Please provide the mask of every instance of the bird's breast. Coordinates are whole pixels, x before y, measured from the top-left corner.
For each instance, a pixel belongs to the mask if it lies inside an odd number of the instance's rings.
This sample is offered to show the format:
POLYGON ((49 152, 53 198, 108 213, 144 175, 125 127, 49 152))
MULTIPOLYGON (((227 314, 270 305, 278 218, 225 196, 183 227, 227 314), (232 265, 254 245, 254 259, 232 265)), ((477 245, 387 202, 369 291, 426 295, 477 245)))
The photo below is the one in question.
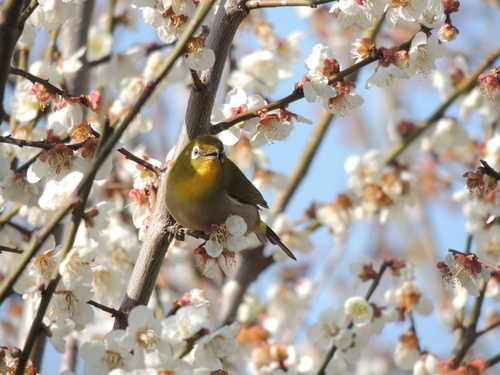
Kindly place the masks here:
POLYGON ((176 181, 174 185, 171 181, 167 180, 167 205, 172 215, 181 225, 190 229, 207 232, 210 232, 213 225, 220 225, 224 223, 230 215, 237 215, 242 217, 247 224, 249 230, 255 227, 256 223, 260 221, 257 206, 252 204, 247 204, 236 200, 230 196, 225 188, 226 184, 224 181, 220 180, 221 176, 216 173, 210 174, 208 168, 202 171, 197 170, 197 175, 188 181, 176 181))

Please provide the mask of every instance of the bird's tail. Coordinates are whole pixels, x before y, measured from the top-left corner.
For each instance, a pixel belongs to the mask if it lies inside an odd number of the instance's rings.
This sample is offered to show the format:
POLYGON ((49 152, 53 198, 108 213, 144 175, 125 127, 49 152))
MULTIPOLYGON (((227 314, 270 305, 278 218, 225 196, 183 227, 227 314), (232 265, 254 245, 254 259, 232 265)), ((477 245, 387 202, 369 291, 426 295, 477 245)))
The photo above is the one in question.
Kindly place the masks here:
MULTIPOLYGON (((293 253, 285 246, 279 237, 270 227, 266 225, 265 237, 268 239, 271 244, 279 246, 291 259, 296 260, 297 260, 293 253)), ((261 242, 265 242, 265 240, 262 235, 264 235, 264 233, 256 233, 258 237, 261 242)))

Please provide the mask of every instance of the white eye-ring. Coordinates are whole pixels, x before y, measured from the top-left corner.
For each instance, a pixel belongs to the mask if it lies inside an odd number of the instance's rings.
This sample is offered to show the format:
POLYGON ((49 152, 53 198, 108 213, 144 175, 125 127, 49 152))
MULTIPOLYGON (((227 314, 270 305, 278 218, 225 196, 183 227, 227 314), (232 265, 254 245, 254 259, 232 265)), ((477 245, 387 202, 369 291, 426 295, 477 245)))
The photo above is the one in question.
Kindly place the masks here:
POLYGON ((197 159, 200 155, 200 151, 198 146, 194 146, 192 150, 191 157, 191 159, 197 159))

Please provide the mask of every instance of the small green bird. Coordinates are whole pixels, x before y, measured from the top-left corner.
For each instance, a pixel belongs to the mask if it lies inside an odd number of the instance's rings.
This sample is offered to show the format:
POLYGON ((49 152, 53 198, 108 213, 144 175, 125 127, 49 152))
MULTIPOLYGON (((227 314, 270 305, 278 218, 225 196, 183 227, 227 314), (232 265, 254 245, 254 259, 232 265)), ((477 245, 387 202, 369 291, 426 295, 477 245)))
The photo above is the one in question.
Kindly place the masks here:
POLYGON ((267 203, 259 191, 236 165, 225 156, 222 142, 214 136, 202 135, 194 139, 186 146, 178 157, 168 168, 167 177, 166 202, 170 213, 180 225, 193 230, 209 233, 213 225, 222 225, 230 215, 236 215, 242 217, 247 225, 247 234, 255 233, 262 243, 270 242, 278 246, 291 258, 296 260, 295 256, 283 243, 275 232, 261 220, 258 206, 268 208, 267 203))

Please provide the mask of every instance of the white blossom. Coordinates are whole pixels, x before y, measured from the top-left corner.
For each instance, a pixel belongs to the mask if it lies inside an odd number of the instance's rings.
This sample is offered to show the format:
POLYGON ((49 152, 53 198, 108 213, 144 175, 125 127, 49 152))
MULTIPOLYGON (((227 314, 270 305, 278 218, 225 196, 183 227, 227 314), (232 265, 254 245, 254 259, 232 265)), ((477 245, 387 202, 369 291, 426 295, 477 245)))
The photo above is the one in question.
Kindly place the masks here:
POLYGON ((56 29, 60 26, 67 20, 75 16, 76 4, 73 3, 73 0, 40 0, 39 2, 40 6, 33 12, 29 19, 32 25, 51 31, 56 29))
MULTIPOLYGON (((217 105, 212 109, 211 120, 213 124, 223 121, 235 115, 266 105, 267 103, 260 95, 247 95, 243 89, 235 88, 226 94, 225 102, 223 104, 217 105)), ((260 121, 260 117, 255 117, 235 125, 221 132, 216 136, 226 145, 231 146, 237 143, 241 135, 241 131, 242 129, 249 138, 255 133, 256 128, 260 121)))
POLYGON ((93 276, 92 270, 90 266, 97 255, 94 249, 88 247, 84 248, 74 248, 68 253, 59 266, 59 272, 61 276, 61 279, 65 287, 69 290, 71 290, 82 284, 90 284, 92 280, 93 276))
POLYGON ((124 334, 124 330, 114 330, 107 335, 103 343, 98 341, 84 342, 80 350, 81 356, 88 364, 88 373, 95 375, 105 375, 114 369, 121 368, 125 370, 132 370, 135 366, 135 359, 133 355, 126 350, 126 348, 121 345, 121 339, 124 334))
POLYGON ((344 28, 348 27, 355 23, 364 28, 369 28, 373 26, 371 9, 362 3, 355 0, 340 0, 339 2, 334 4, 330 9, 330 13, 335 13, 338 9, 339 13, 339 22, 341 27, 344 28))
POLYGON ((346 348, 352 344, 352 336, 350 332, 347 328, 343 328, 345 314, 343 308, 336 309, 328 308, 318 314, 318 322, 311 325, 307 330, 307 338, 315 344, 319 350, 326 350, 331 343, 340 349, 346 348))
POLYGON ((428 28, 431 29, 441 26, 444 22, 447 16, 444 13, 444 8, 442 2, 439 0, 429 0, 427 6, 419 17, 418 20, 420 24, 422 24, 428 28))
POLYGON ((437 37, 433 36, 429 37, 423 32, 418 32, 413 39, 409 51, 409 66, 407 72, 410 76, 414 75, 417 71, 425 76, 436 69, 435 61, 441 54, 441 47, 439 47, 439 41, 437 37))
POLYGON ((69 319, 67 315, 62 315, 54 322, 49 326, 50 332, 49 339, 56 351, 60 353, 64 353, 66 349, 65 343, 65 338, 71 334, 74 330, 75 324, 73 320, 69 319))
POLYGON ((276 88, 278 79, 279 63, 271 51, 254 51, 242 57, 238 62, 237 69, 232 72, 228 80, 228 85, 233 88, 240 88, 246 91, 253 91, 258 94, 272 93, 276 88))
POLYGON ((25 122, 33 120, 37 116, 39 109, 39 105, 37 101, 34 101, 29 93, 30 90, 33 85, 30 81, 24 79, 17 84, 15 88, 14 94, 11 99, 11 104, 15 119, 20 122, 25 122))
POLYGON ((170 343, 174 344, 190 337, 201 329, 205 323, 208 313, 206 307, 184 306, 179 309, 174 316, 172 316, 162 319, 161 323, 162 327, 162 334, 170 343))
POLYGON ((440 154, 452 149, 457 149, 466 145, 470 140, 468 132, 456 119, 450 118, 440 118, 438 121, 429 139, 429 147, 435 152, 440 154))
MULTIPOLYGON (((45 184, 43 192, 39 200, 39 204, 42 209, 50 211, 55 211, 63 207, 63 206, 72 196, 76 188, 83 177, 83 173, 77 171, 66 174, 61 180, 51 179, 45 184)), ((74 196, 74 197, 76 201, 76 196, 74 196)))
POLYGON ((239 216, 233 215, 228 218, 224 224, 214 230, 211 235, 205 246, 207 253, 212 257, 216 258, 226 249, 233 252, 238 252, 245 249, 247 246, 247 241, 245 235, 247 231, 247 223, 239 216))
POLYGON ((227 325, 208 335, 201 338, 197 343, 194 356, 194 366, 207 368, 214 371, 222 368, 222 362, 219 360, 231 355, 235 351, 238 346, 238 341, 235 337, 240 332, 240 324, 234 321, 231 325, 227 325))
POLYGON ((88 34, 87 53, 87 57, 88 61, 95 61, 99 59, 103 58, 107 56, 111 53, 113 42, 113 37, 110 33, 103 29, 93 24, 89 28, 88 34))
POLYGON ((357 296, 347 299, 344 305, 345 311, 346 316, 350 317, 355 326, 359 327, 364 325, 371 321, 374 312, 372 307, 365 298, 357 296))
POLYGON ((451 282, 458 282, 463 287, 472 295, 476 297, 480 295, 478 283, 481 278, 488 282, 490 275, 490 270, 469 257, 455 255, 448 253, 443 261, 449 269, 451 282))
POLYGON ((427 5, 427 0, 396 0, 398 1, 393 1, 388 5, 386 7, 387 13, 386 20, 388 27, 393 27, 397 24, 399 20, 410 22, 417 20, 421 15, 427 5))
POLYGON ((431 354, 423 354, 415 364, 413 368, 413 375, 433 375, 436 373, 436 369, 438 361, 438 359, 435 355, 431 354))
POLYGON ((55 320, 61 316, 67 314, 70 319, 75 323, 75 330, 81 331, 92 320, 94 315, 92 307, 87 303, 93 296, 92 287, 88 284, 80 284, 75 286, 72 290, 68 290, 61 284, 59 284, 51 299, 45 315, 45 317, 51 320, 55 320))
POLYGON ((121 338, 121 343, 125 348, 133 350, 134 355, 139 363, 143 363, 147 354, 153 352, 161 354, 165 359, 172 359, 172 349, 162 335, 162 329, 161 320, 155 318, 152 310, 145 306, 140 305, 131 310, 128 319, 128 325, 125 333, 121 338))
POLYGON ((386 88, 390 86, 395 80, 399 80, 408 79, 409 77, 404 70, 400 68, 393 64, 389 64, 388 66, 384 66, 379 64, 376 68, 374 74, 368 78, 365 87, 368 89, 374 85, 380 88, 386 88))
POLYGON ((358 328, 355 327, 347 332, 350 337, 350 345, 344 348, 339 347, 339 348, 335 353, 334 358, 342 358, 347 362, 352 364, 359 360, 361 356, 361 349, 363 349, 367 346, 369 341, 369 337, 362 331, 358 328))
POLYGON ((408 332, 400 336, 400 342, 396 346, 394 354, 394 362, 396 366, 400 369, 404 371, 411 371, 419 359, 421 355, 420 351, 418 347, 418 339, 413 332, 408 332))

